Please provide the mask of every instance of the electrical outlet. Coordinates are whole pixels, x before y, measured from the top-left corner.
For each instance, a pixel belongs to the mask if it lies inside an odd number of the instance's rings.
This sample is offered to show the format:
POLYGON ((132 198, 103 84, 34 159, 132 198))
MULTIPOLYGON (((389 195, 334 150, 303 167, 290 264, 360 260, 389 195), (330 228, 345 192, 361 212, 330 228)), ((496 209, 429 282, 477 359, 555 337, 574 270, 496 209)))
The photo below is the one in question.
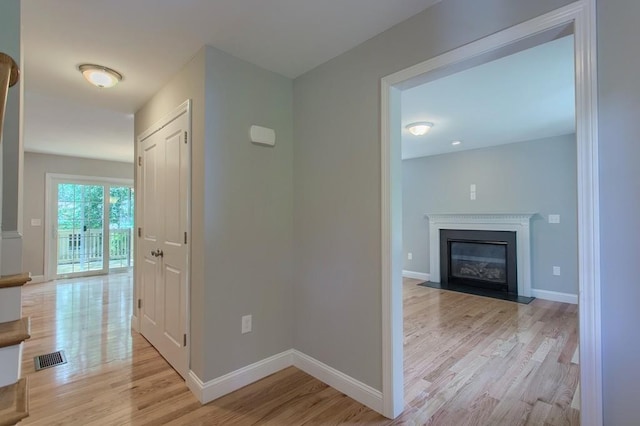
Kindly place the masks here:
POLYGON ((411 252, 410 251, 407 255, 408 260, 412 260, 413 256, 411 252))
POLYGON ((561 268, 558 266, 553 266, 553 275, 558 276, 562 275, 561 274, 561 268))
POLYGON ((242 317, 242 329, 241 333, 243 334, 248 333, 252 331, 252 315, 246 315, 242 317))
POLYGON ((470 187, 470 200, 476 200, 476 184, 471 184, 470 187))

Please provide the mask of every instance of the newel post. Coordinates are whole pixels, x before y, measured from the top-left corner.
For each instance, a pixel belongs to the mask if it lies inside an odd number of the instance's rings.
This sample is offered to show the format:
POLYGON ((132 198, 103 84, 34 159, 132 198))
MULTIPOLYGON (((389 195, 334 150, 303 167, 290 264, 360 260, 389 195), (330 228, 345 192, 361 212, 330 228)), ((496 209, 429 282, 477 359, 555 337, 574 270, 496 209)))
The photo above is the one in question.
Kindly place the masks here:
POLYGON ((8 55, 0 52, 0 143, 2 142, 2 138, 5 112, 8 90, 9 88, 13 86, 18 82, 20 73, 19 68, 15 61, 8 55))

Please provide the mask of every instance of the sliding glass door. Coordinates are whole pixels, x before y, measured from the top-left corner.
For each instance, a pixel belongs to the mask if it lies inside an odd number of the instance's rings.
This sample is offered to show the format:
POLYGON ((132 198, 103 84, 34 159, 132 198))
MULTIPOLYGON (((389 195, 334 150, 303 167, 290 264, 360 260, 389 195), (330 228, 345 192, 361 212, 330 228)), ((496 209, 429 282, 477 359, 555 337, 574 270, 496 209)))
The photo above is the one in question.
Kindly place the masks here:
POLYGON ((103 254, 104 250, 104 186, 100 185, 68 183, 57 183, 57 249, 56 276, 62 276, 93 271, 104 271, 105 267, 103 254))
POLYGON ((132 185, 105 181, 85 181, 68 177, 51 177, 50 191, 52 219, 51 223, 50 262, 52 274, 57 278, 100 274, 118 270, 125 270, 133 266, 133 247, 134 201, 132 185))

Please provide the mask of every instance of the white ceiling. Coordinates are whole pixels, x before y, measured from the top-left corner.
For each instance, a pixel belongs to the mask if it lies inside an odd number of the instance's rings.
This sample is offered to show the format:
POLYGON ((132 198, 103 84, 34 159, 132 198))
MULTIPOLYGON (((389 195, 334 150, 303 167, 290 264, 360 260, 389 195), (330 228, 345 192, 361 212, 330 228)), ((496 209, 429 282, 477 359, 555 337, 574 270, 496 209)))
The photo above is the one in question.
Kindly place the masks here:
POLYGON ((22 36, 24 57, 25 109, 24 150, 131 162, 133 158, 133 113, 170 79, 203 45, 207 44, 267 69, 293 78, 346 51, 441 0, 215 0, 31 0, 22 2, 22 36), (113 89, 103 90, 92 87, 81 78, 76 66, 86 62, 101 64, 115 69, 124 75, 124 80, 113 89))
POLYGON ((434 127, 425 136, 413 136, 404 127, 402 137, 402 158, 406 159, 543 138, 573 133, 575 128, 575 114, 573 36, 565 37, 450 75, 402 92, 402 127, 412 122, 423 121, 434 122, 434 127), (461 140, 461 144, 457 146, 450 145, 454 140, 461 140))

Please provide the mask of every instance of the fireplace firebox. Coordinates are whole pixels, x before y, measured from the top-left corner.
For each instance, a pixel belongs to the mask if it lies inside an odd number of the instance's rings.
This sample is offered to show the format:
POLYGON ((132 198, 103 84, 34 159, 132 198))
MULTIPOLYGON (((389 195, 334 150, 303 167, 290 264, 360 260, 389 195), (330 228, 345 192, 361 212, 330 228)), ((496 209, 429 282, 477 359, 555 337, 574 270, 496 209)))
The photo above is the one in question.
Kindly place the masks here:
POLYGON ((457 284, 482 288, 489 290, 496 290, 514 295, 518 295, 516 244, 516 232, 506 231, 466 230, 456 229, 440 229, 440 267, 442 284, 457 284))

